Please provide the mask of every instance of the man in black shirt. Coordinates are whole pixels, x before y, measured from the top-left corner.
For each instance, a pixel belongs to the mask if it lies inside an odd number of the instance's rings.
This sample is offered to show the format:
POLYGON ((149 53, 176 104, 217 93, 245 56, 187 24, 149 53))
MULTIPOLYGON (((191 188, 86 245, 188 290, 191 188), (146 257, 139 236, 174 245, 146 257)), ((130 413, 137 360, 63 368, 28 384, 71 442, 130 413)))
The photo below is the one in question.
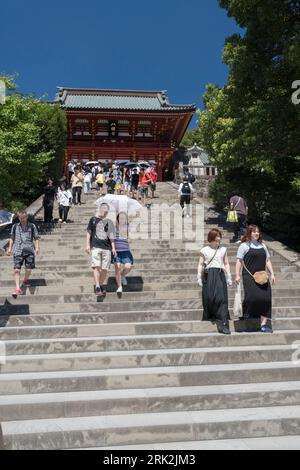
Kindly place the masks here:
POLYGON ((86 247, 86 252, 91 255, 92 266, 96 288, 96 293, 97 297, 104 298, 106 295, 106 291, 103 287, 105 283, 107 275, 111 265, 111 258, 116 256, 115 239, 115 228, 113 223, 107 216, 109 212, 109 208, 107 204, 102 204, 99 209, 99 212, 96 217, 91 218, 87 228, 86 247))
POLYGON ((107 189, 107 193, 110 194, 114 194, 115 192, 116 183, 113 177, 114 176, 110 176, 107 180, 106 183, 107 189))
POLYGON ((43 192, 44 194, 43 204, 44 208, 44 222, 47 223, 51 223, 53 219, 53 213, 54 203, 57 191, 53 183, 53 182, 52 178, 49 178, 47 182, 47 186, 45 187, 43 192))
POLYGON ((131 193, 132 197, 135 197, 138 190, 139 184, 139 175, 137 171, 137 169, 134 169, 133 173, 131 177, 131 193))

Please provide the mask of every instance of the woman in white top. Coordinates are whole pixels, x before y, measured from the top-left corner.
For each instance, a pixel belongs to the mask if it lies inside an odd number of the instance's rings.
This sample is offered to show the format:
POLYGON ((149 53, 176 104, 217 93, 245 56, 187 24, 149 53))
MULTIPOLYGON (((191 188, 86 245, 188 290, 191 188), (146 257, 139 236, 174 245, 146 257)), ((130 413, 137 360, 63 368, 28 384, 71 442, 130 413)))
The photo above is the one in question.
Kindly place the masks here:
POLYGON ((72 204, 72 195, 71 191, 67 189, 65 184, 63 183, 62 183, 59 188, 57 195, 57 199, 59 206, 59 222, 62 223, 67 223, 68 214, 71 206, 72 204))
POLYGON ((221 246, 222 238, 222 234, 217 228, 209 232, 208 238, 209 246, 204 247, 200 252, 200 257, 198 269, 198 283, 202 290, 202 296, 204 313, 203 316, 203 321, 207 321, 216 322, 218 326, 218 331, 222 334, 230 335, 229 319, 230 320, 228 304, 228 286, 232 286, 232 281, 229 262, 226 248, 221 246))
POLYGON ((92 183, 92 176, 91 172, 86 172, 84 176, 84 194, 86 195, 90 192, 92 183))
POLYGON ((245 297, 243 305, 243 316, 246 320, 250 319, 261 318, 261 333, 272 333, 272 326, 267 324, 272 318, 272 289, 271 284, 274 285, 276 281, 272 264, 269 252, 266 246, 263 242, 260 229, 255 225, 250 225, 243 239, 238 251, 236 269, 236 281, 239 285, 241 281, 241 272, 242 270, 245 297), (266 271, 268 270, 271 276, 271 283, 269 280, 263 285, 258 284, 254 278, 255 273, 266 271))

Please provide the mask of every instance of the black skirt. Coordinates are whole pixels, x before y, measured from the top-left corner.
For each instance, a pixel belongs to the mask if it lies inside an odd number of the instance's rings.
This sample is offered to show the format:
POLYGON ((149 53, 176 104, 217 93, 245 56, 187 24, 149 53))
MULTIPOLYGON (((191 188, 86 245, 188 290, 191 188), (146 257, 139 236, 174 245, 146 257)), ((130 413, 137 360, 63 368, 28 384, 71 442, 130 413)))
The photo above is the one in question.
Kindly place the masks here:
POLYGON ((224 271, 216 268, 212 268, 208 270, 208 277, 207 282, 203 284, 202 295, 204 313, 203 316, 203 321, 218 321, 227 322, 230 318, 228 304, 228 290, 227 286, 226 277, 224 271))
MULTIPOLYGON (((259 318, 262 316, 271 319, 272 317, 272 290, 270 282, 263 286, 257 284, 252 276, 243 268, 243 280, 245 296, 243 304, 243 314, 245 319, 253 319, 259 318)), ((249 271, 253 274, 256 272, 265 270, 267 258, 263 247, 260 249, 251 248, 245 257, 244 261, 249 271)))

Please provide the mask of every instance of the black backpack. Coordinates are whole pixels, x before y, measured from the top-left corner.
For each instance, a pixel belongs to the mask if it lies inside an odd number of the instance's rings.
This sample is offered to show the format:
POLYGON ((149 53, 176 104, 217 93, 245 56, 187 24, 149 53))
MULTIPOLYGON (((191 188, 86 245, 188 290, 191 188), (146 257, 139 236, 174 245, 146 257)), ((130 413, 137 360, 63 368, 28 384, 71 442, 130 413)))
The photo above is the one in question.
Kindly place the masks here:
POLYGON ((195 176, 190 173, 189 176, 189 181, 192 185, 196 180, 195 176))
POLYGON ((189 183, 188 182, 184 182, 186 183, 183 183, 182 191, 182 195, 191 195, 191 188, 189 183))
MULTIPOLYGON (((13 225, 11 234, 14 239, 15 239, 16 235, 17 228, 20 226, 20 223, 18 222, 13 225)), ((33 223, 29 222, 28 223, 28 228, 31 228, 31 242, 33 242, 34 238, 34 229, 35 227, 33 223)))

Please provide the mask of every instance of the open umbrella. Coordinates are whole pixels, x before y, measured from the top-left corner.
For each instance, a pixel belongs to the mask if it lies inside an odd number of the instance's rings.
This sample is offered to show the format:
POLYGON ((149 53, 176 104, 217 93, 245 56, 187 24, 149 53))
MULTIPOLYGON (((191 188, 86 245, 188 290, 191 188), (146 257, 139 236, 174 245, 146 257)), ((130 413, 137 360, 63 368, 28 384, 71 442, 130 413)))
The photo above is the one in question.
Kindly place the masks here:
POLYGON ((132 199, 125 195, 114 195, 108 194, 96 200, 95 205, 99 206, 104 203, 108 204, 110 207, 114 208, 116 212, 121 213, 119 212, 124 212, 132 214, 139 212, 143 207, 139 202, 134 199, 132 199))
POLYGON ((143 169, 147 169, 150 168, 151 165, 147 162, 145 161, 141 161, 143 162, 139 162, 139 166, 143 168, 143 169))
POLYGON ((139 167, 139 164, 138 163, 130 162, 129 162, 125 165, 123 166, 126 168, 130 168, 128 169, 137 168, 139 167))
POLYGON ((11 224, 13 222, 14 214, 6 211, 4 210, 0 210, 0 228, 6 227, 6 226, 11 224))

